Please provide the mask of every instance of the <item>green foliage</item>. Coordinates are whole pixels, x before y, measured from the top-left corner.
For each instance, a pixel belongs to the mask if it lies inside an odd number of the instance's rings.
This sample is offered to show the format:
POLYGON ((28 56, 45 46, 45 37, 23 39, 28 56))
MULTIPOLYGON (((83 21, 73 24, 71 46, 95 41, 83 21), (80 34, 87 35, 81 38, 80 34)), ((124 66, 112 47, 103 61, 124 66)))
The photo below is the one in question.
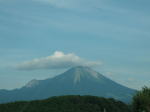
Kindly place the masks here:
POLYGON ((133 111, 136 112, 150 112, 150 88, 146 87, 145 87, 135 95, 133 99, 133 111))
POLYGON ((48 99, 44 100, 35 101, 27 102, 17 102, 5 104, 1 104, 0 107, 0 112, 131 112, 128 106, 125 104, 119 101, 112 99, 101 98, 93 96, 61 96, 57 97, 52 97, 48 99))

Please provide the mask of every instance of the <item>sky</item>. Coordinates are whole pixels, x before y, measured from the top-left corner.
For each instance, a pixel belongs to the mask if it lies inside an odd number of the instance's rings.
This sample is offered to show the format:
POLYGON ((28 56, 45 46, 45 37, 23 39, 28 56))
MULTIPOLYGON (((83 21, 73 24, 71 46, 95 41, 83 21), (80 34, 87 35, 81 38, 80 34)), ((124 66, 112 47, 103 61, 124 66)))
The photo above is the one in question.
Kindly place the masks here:
POLYGON ((11 89, 23 87, 28 82, 33 79, 43 80, 60 74, 73 66, 83 65, 81 66, 89 66, 101 73, 105 76, 125 86, 136 89, 140 89, 145 85, 150 87, 150 35, 150 1, 148 0, 96 0, 0 0, 0 89, 11 89))

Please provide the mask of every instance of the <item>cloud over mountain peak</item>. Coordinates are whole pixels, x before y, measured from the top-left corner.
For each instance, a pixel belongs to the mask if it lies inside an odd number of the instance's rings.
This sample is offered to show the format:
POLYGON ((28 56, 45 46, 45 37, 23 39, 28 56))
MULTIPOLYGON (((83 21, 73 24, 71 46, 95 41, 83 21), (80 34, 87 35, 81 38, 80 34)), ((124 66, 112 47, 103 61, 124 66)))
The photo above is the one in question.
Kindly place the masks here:
POLYGON ((73 53, 70 53, 66 54, 60 51, 56 51, 55 53, 50 56, 39 58, 38 58, 28 61, 18 64, 16 67, 18 70, 30 70, 45 69, 63 69, 76 66, 85 66, 94 67, 98 66, 102 64, 102 62, 98 61, 89 61, 82 58, 78 56, 73 53))

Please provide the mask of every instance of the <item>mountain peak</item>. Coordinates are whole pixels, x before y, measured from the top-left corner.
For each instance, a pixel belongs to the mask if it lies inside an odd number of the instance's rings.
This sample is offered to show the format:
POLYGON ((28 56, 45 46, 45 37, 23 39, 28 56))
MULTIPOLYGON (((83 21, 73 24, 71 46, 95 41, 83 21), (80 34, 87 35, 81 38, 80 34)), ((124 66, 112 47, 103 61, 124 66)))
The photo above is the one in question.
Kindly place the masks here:
POLYGON ((84 66, 77 66, 70 69, 71 70, 75 70, 73 71, 80 70, 85 71, 92 70, 90 67, 84 66))
POLYGON ((75 70, 76 72, 76 70, 89 71, 94 71, 94 70, 87 66, 77 66, 70 69, 71 70, 75 70))
POLYGON ((92 69, 88 67, 84 66, 76 66, 78 67, 74 67, 67 71, 65 74, 72 75, 74 79, 74 83, 77 83, 81 81, 81 79, 86 79, 84 78, 88 79, 95 78, 93 79, 98 79, 100 75, 100 74, 95 71, 92 69))

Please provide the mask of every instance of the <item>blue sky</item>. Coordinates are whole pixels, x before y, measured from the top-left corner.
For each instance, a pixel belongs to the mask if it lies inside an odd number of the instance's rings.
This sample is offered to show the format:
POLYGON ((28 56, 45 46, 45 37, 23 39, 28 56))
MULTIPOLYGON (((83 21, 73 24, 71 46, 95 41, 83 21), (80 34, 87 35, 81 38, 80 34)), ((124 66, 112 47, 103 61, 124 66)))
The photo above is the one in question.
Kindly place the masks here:
MULTIPOLYGON (((82 63, 87 64, 87 62, 99 62, 103 64, 95 67, 96 70, 102 73, 106 76, 120 83, 129 87, 139 89, 145 85, 150 86, 149 80, 150 80, 150 40, 150 6, 150 0, 133 0, 135 1, 127 0, 124 1, 116 0, 49 0, 0 0, 0 89, 9 89, 21 87, 29 81, 33 79, 44 79, 59 74, 67 69, 54 69, 50 68, 48 69, 20 70, 13 67, 24 62, 32 62, 34 58, 39 59, 54 55, 55 50, 63 52, 65 56, 72 53, 85 62, 82 63)), ((76 65, 78 63, 72 63, 76 65)))

